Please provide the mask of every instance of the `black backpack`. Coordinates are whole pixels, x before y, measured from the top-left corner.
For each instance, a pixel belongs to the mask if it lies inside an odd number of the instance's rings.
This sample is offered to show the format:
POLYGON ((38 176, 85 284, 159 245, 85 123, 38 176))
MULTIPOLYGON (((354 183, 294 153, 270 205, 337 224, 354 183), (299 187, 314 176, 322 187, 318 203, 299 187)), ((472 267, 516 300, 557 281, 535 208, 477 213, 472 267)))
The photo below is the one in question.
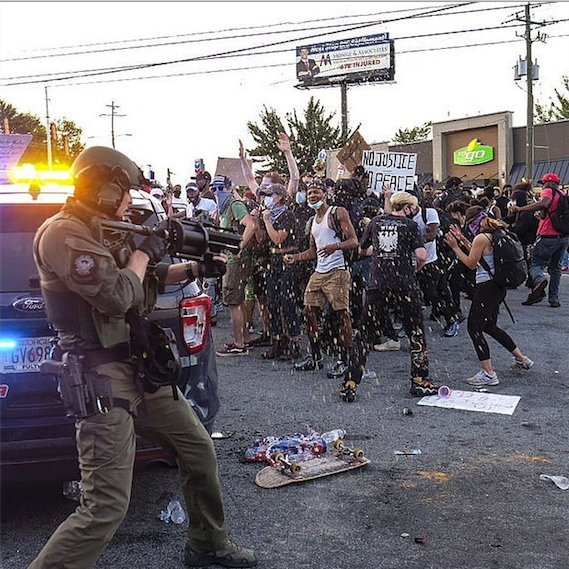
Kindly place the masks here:
POLYGON ((528 268, 524 256, 524 250, 521 243, 515 234, 505 229, 499 229, 489 233, 492 237, 488 237, 488 233, 485 234, 492 243, 495 269, 493 274, 482 257, 480 263, 492 277, 495 283, 501 288, 514 289, 521 285, 527 280, 528 274, 528 268))
POLYGON ((554 189, 554 193, 558 193, 559 197, 556 210, 550 213, 548 211, 553 228, 561 234, 564 235, 569 235, 569 197, 563 192, 557 189, 554 189))

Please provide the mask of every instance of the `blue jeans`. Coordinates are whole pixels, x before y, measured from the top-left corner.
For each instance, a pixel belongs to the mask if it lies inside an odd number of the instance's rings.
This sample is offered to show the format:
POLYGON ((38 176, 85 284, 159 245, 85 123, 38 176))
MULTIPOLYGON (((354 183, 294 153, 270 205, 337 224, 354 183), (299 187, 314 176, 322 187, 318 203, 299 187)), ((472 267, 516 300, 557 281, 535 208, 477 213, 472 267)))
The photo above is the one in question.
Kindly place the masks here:
POLYGON ((549 302, 557 302, 559 299, 559 288, 561 273, 561 261, 563 256, 569 245, 569 236, 562 236, 551 238, 545 238, 538 236, 533 249, 529 272, 535 286, 546 279, 544 271, 547 267, 550 277, 548 297, 549 302))

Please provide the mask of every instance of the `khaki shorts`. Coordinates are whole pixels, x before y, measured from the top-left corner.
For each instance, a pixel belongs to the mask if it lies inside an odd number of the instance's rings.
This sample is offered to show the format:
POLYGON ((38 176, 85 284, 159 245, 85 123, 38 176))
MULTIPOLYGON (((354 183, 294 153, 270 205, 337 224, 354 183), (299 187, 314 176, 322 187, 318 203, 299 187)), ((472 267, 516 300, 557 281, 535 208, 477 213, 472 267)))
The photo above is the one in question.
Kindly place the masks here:
POLYGON ((251 275, 252 269, 252 261, 251 258, 227 265, 227 270, 223 278, 223 287, 222 291, 223 297, 223 302, 228 305, 241 305, 245 300, 245 289, 251 275))
POLYGON ((313 273, 308 282, 304 296, 304 305, 314 307, 323 308, 327 300, 334 311, 349 310, 349 297, 351 285, 351 279, 349 271, 344 269, 333 269, 323 274, 316 272, 313 273))

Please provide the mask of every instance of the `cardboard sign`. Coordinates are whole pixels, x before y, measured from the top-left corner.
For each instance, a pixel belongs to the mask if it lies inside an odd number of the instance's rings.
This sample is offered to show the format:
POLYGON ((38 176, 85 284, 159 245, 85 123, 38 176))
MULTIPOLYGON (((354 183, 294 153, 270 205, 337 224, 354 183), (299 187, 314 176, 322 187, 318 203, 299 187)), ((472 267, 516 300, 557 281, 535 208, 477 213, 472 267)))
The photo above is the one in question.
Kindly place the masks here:
POLYGON ((363 138, 359 131, 355 131, 338 153, 337 156, 338 161, 344 165, 349 172, 353 172, 356 167, 362 163, 363 151, 371 148, 363 138))
POLYGON ((369 174, 369 186, 374 193, 379 194, 383 192, 383 184, 389 183, 393 192, 402 191, 412 191, 414 186, 417 161, 417 154, 364 150, 362 158, 362 163, 364 167, 369 174))
POLYGON ((32 140, 33 136, 30 134, 0 134, 0 169, 7 170, 17 165, 20 159, 32 140))
POLYGON ((509 415, 513 414, 517 405, 520 400, 520 396, 510 396, 488 393, 483 393, 467 391, 459 391, 451 390, 449 397, 441 397, 438 395, 423 397, 418 403, 418 405, 441 407, 472 411, 509 415))
MULTIPOLYGON (((234 186, 248 186, 248 182, 245 178, 242 171, 241 162, 240 158, 226 158, 218 157, 217 165, 216 167, 215 176, 222 175, 229 177, 232 181, 234 186)), ((252 168, 252 161, 247 160, 250 168, 252 168)))

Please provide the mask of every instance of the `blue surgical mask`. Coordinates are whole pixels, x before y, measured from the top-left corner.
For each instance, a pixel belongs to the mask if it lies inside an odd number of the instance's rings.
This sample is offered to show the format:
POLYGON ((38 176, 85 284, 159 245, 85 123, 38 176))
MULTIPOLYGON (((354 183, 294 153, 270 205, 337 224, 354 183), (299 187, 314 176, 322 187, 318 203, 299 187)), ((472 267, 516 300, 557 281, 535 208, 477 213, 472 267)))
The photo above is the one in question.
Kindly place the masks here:
POLYGON ((304 192, 297 192, 295 197, 296 201, 297 204, 301 205, 305 203, 306 201, 306 193, 304 192))
POLYGON ((315 210, 317 210, 321 208, 324 202, 322 201, 324 200, 319 200, 318 202, 314 203, 308 203, 309 207, 315 210))
POLYGON ((271 196, 265 196, 264 199, 264 206, 268 209, 272 209, 274 206, 274 202, 272 194, 271 196))

